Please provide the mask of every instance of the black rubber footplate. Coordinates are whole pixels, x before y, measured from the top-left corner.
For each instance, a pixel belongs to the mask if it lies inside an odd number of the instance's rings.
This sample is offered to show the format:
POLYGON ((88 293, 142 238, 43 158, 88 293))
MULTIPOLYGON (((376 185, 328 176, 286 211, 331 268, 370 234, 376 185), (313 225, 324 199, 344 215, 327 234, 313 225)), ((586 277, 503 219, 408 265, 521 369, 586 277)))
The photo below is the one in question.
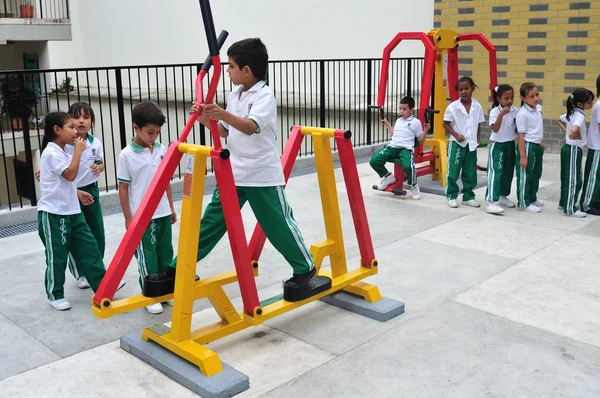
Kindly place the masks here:
MULTIPOLYGON (((142 294, 146 297, 159 297, 164 295, 174 293, 175 279, 176 272, 174 268, 169 267, 169 268, 154 274, 150 274, 145 277, 143 283, 142 294)), ((199 276, 196 274, 195 281, 199 280, 199 276)))
POLYGON ((327 290, 331 289, 332 285, 332 281, 331 278, 324 276, 315 276, 310 279, 306 285, 299 287, 292 287, 286 282, 284 289, 283 299, 290 302, 295 302, 303 300, 327 290))

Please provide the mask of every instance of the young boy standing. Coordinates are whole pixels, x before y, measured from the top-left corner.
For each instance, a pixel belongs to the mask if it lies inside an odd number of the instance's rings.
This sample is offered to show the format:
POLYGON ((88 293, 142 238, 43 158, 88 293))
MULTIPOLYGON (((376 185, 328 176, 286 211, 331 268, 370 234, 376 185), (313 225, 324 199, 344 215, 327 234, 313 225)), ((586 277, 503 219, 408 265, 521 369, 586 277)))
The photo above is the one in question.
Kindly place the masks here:
POLYGON ((388 186, 396 182, 395 177, 389 172, 385 166, 385 162, 390 162, 396 159, 400 159, 403 169, 407 175, 407 183, 411 185, 412 199, 416 200, 420 199, 420 192, 417 181, 416 172, 413 153, 415 144, 416 137, 420 146, 425 140, 430 125, 426 123, 424 132, 420 121, 413 116, 415 102, 412 97, 407 96, 401 99, 399 109, 399 117, 396 122, 394 128, 386 119, 382 119, 382 123, 386 126, 392 135, 392 138, 389 144, 371 157, 370 161, 370 165, 378 174, 381 179, 376 189, 383 190, 388 186))
MULTIPOLYGON (((229 96, 226 111, 214 103, 204 105, 198 120, 208 128, 210 119, 218 121, 219 135, 227 138, 227 148, 230 152, 230 160, 240 206, 249 202, 258 222, 269 240, 293 268, 293 277, 287 281, 285 285, 295 288, 304 287, 316 272, 312 256, 304 241, 287 200, 284 188, 285 180, 276 141, 277 106, 273 92, 266 83, 268 62, 268 54, 266 48, 260 39, 252 38, 236 42, 228 50, 229 65, 227 71, 232 83, 236 86, 229 96)), ((208 255, 225 233, 226 229, 218 188, 215 188, 211 201, 206 208, 202 218, 197 259, 199 261, 208 255)), ((194 103, 189 113, 195 113, 198 108, 194 103)), ((177 265, 174 259, 172 267, 177 265)))
MULTIPOLYGON (((136 211, 140 204, 166 152, 166 147, 157 142, 161 128, 165 121, 165 116, 157 105, 149 101, 145 101, 136 105, 132 111, 132 119, 135 136, 131 141, 130 145, 123 149, 119 156, 117 171, 117 178, 119 182, 119 198, 125 220, 125 226, 128 228, 136 211)), ((177 217, 173 205, 171 188, 169 184, 149 224, 135 253, 138 262, 140 275, 139 282, 142 287, 145 276, 167 269, 173 258, 172 233, 171 224, 176 223, 177 217)), ((160 302, 146 307, 147 311, 153 314, 159 314, 164 311, 160 302)))

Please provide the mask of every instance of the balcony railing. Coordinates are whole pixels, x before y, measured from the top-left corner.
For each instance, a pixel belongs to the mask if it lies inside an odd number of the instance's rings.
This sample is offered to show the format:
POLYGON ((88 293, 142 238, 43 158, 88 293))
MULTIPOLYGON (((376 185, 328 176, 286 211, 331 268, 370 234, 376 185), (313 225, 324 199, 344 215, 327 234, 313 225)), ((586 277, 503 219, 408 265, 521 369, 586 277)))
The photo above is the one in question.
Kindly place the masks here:
POLYGON ((61 23, 68 23, 70 18, 69 13, 69 4, 68 0, 0 0, 0 23, 16 23, 20 22, 26 24, 61 23))

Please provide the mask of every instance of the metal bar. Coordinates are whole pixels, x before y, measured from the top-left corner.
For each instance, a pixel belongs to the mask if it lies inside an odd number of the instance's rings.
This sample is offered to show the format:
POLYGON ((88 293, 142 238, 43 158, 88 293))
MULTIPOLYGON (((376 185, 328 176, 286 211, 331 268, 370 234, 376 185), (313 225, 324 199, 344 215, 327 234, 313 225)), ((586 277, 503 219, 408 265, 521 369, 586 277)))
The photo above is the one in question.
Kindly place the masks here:
MULTIPOLYGON (((120 140, 121 149, 124 149, 127 145, 127 141, 125 121, 124 108, 124 102, 122 82, 122 76, 121 69, 117 68, 115 71, 116 80, 117 102, 117 106, 119 126, 120 140)), ((110 93, 109 96, 110 99, 110 93)))
MULTIPOLYGON (((26 99, 24 74, 18 74, 18 82, 20 102, 22 126, 26 160, 27 176, 27 185, 29 186, 31 193, 30 201, 32 206, 37 206, 37 199, 36 194, 32 152, 30 139, 28 115, 29 115, 30 111, 27 105, 26 99)), ((16 159, 16 152, 15 157, 16 159)))

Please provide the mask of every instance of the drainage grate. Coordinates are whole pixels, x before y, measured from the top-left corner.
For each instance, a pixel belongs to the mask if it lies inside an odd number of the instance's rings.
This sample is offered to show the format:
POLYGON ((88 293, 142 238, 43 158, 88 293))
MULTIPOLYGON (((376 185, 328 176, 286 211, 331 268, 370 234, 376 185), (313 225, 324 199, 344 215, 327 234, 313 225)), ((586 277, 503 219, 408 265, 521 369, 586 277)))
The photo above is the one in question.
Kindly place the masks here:
POLYGON ((21 234, 37 231, 38 227, 37 221, 32 221, 21 224, 10 226, 0 228, 0 239, 21 234))

